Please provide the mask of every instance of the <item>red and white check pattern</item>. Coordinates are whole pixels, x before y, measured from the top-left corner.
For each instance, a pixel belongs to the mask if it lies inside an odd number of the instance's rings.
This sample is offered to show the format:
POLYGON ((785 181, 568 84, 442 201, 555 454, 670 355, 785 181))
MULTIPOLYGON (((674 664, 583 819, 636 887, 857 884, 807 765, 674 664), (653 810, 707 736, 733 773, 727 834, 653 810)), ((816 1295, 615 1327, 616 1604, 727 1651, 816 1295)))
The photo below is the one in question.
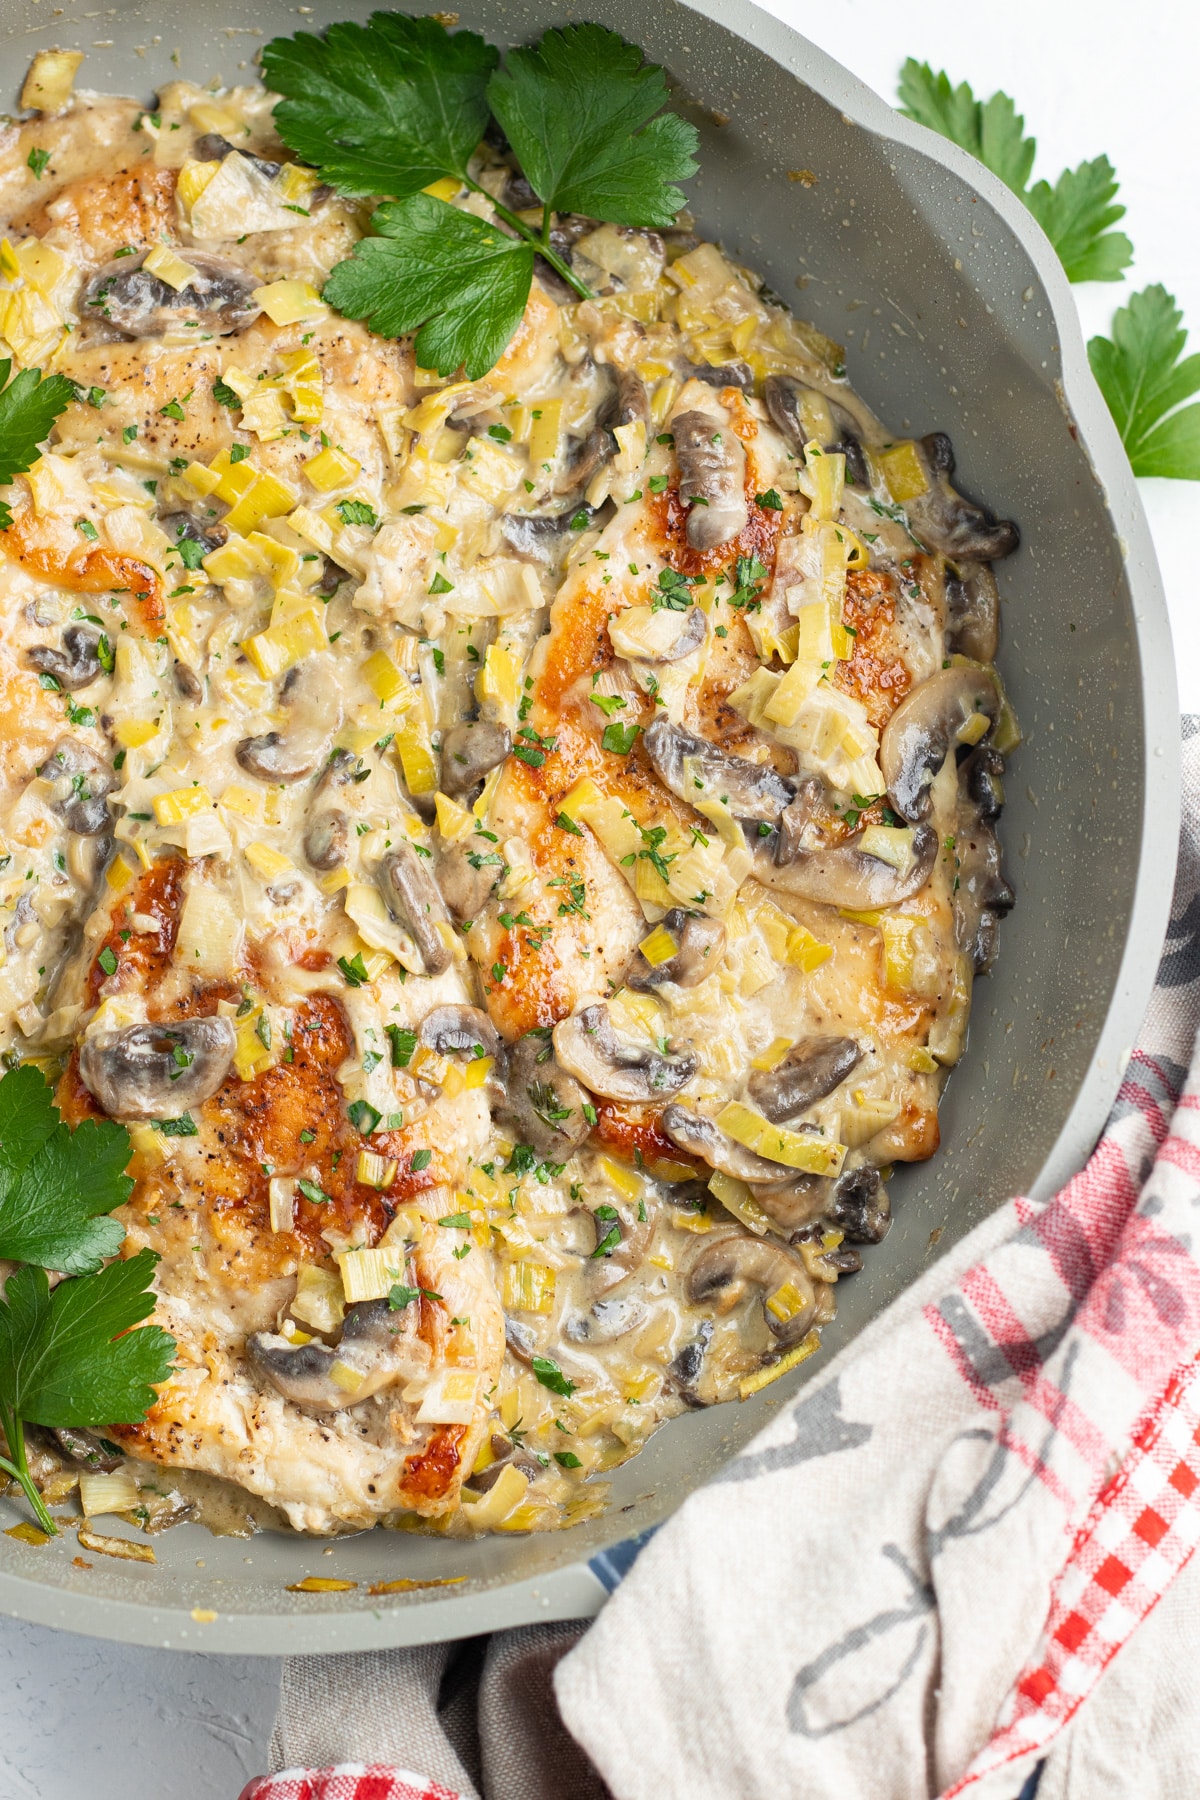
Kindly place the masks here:
POLYGON ((1020 1675, 992 1738, 958 1782, 946 1790, 942 1800, 952 1800, 994 1770, 1044 1748, 1087 1698, 1111 1661, 1163 1595, 1200 1542, 1200 1364, 1193 1362, 1176 1373, 1152 1408, 1122 1468, 1101 1493, 1079 1532, 1051 1596, 1049 1616, 1037 1658, 1020 1675))
POLYGON ((242 1792, 239 1800, 461 1800, 457 1792, 416 1774, 378 1765, 343 1764, 325 1770, 291 1770, 253 1779, 242 1792))

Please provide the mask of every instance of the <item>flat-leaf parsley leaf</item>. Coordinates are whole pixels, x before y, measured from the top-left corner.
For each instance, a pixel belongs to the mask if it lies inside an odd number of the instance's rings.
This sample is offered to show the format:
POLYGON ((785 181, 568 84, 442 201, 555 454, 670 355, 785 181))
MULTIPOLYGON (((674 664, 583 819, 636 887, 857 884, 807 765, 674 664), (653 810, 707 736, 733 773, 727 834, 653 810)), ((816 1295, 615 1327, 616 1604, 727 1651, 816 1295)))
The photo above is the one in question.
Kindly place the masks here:
POLYGON ((90 1273, 118 1251, 125 1235, 121 1223, 106 1216, 126 1201, 134 1185, 124 1172, 131 1154, 127 1131, 110 1120, 82 1122, 73 1132, 58 1116, 46 1078, 28 1063, 6 1073, 0 1083, 0 1256, 68 1274, 90 1273))
POLYGON ((1187 336, 1176 302, 1160 283, 1135 294, 1114 316, 1111 339, 1098 335, 1087 344, 1090 365, 1121 433, 1135 475, 1200 480, 1200 403, 1181 408, 1180 403, 1200 391, 1200 353, 1183 357, 1187 336))
MULTIPOLYGON (((45 440, 54 422, 75 397, 74 383, 58 373, 42 379, 40 370, 33 368, 23 369, 10 381, 11 359, 0 359, 0 487, 9 484, 14 476, 28 471, 39 456, 41 443, 45 440)), ((12 522, 9 506, 0 500, 0 529, 7 529, 12 522)))

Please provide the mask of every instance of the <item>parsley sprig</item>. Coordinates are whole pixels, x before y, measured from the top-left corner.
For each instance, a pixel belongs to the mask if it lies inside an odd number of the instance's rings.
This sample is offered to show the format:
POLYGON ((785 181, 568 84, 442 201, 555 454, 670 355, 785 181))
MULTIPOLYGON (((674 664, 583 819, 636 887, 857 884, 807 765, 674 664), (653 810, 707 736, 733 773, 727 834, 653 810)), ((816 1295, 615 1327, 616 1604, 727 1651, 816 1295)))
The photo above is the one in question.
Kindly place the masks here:
POLYGON ((127 1199, 133 1184, 124 1173, 130 1154, 128 1133, 112 1121, 86 1122, 71 1132, 57 1115, 46 1079, 31 1064, 7 1072, 0 1082, 0 1255, 19 1261, 0 1301, 0 1422, 7 1449, 0 1466, 23 1489, 43 1530, 54 1536, 57 1530, 28 1467, 25 1426, 82 1428, 140 1421, 155 1401, 154 1385, 169 1375, 176 1342, 154 1325, 134 1330, 155 1309, 150 1284, 157 1257, 147 1248, 125 1261, 103 1262, 119 1250, 125 1234, 119 1223, 105 1216, 127 1199), (50 1290, 47 1268, 67 1276, 50 1290))
POLYGON ((1180 404, 1200 391, 1200 354, 1182 355, 1188 338, 1175 300, 1160 283, 1135 294, 1114 315, 1111 339, 1099 335, 1088 342, 1088 354, 1093 372, 1117 424, 1135 475, 1200 480, 1200 403, 1184 406, 1180 404))
MULTIPOLYGON (((0 486, 7 486, 15 476, 29 470, 40 454, 40 447, 55 421, 75 397, 75 384, 59 373, 42 379, 40 370, 32 368, 22 370, 10 381, 12 359, 0 359, 0 486)), ((11 509, 0 500, 0 529, 8 529, 11 524, 11 509)))
MULTIPOLYGON (((1036 149, 1012 100, 1001 91, 980 102, 966 82, 954 88, 948 76, 910 58, 902 69, 899 86, 900 111, 968 150, 1001 178, 1035 215, 1060 257, 1069 281, 1118 280, 1133 258, 1133 247, 1125 234, 1110 229, 1126 211, 1116 200, 1117 177, 1104 155, 1062 173, 1052 188, 1044 179, 1029 187, 1036 149)), ((1111 338, 1098 335, 1087 344, 1090 365, 1119 430, 1135 475, 1200 481, 1200 404, 1182 404, 1200 391, 1200 355, 1184 356, 1187 336, 1175 298, 1159 283, 1134 294, 1114 315, 1111 338)))
POLYGON ((1062 260, 1069 281, 1119 280, 1133 258, 1133 247, 1126 234, 1111 229, 1127 210, 1115 200, 1118 182, 1110 160, 1104 155, 1061 173, 1053 187, 1045 179, 1028 186, 1036 154, 1036 139, 1025 135, 1025 122, 1010 97, 1001 91, 980 102, 965 81, 954 89, 947 74, 910 58, 902 68, 899 85, 900 112, 958 144, 991 169, 1034 214, 1062 260))
POLYGON ((511 51, 502 70, 498 50, 470 31, 451 32, 435 19, 380 12, 364 26, 339 22, 320 37, 305 32, 271 41, 263 52, 264 79, 281 95, 274 122, 284 142, 346 196, 387 198, 374 212, 371 234, 330 274, 323 295, 338 310, 389 337, 415 333, 415 353, 421 366, 478 379, 498 361, 525 311, 537 251, 583 299, 590 292, 550 243, 554 211, 575 210, 620 224, 659 227, 671 224, 685 197, 675 184, 694 174, 697 133, 685 120, 660 112, 668 97, 663 71, 612 32, 590 23, 547 32, 535 48, 511 51), (499 121, 543 210, 539 230, 488 194, 469 169, 491 115, 499 121), (487 199, 499 225, 421 191, 447 176, 487 199))

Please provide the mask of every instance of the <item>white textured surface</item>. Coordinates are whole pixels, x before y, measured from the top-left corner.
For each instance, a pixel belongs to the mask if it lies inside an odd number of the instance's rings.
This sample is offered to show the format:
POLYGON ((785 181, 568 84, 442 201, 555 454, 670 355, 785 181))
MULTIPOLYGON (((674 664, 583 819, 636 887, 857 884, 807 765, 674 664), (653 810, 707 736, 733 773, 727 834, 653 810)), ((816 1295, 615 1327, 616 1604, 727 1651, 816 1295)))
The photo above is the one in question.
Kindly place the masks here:
MULTIPOLYGON (((966 80, 984 97, 1000 86, 1013 95, 1040 144, 1036 173, 1054 179, 1062 167, 1106 151, 1119 171, 1136 258, 1131 284, 1092 284, 1076 291, 1086 332, 1105 331, 1123 292, 1157 279, 1166 283, 1200 334, 1200 256, 1195 233, 1182 228, 1183 213, 1193 210, 1178 87, 1162 87, 1163 70, 1195 68, 1200 42, 1200 11, 1191 0, 1150 0, 1133 30, 1126 0, 1017 0, 983 12, 958 0, 826 0, 802 7, 793 0, 761 0, 892 101, 899 66, 911 54, 966 80)), ((273 1661, 142 1651, 69 1636, 0 1619, 0 1800, 235 1800, 247 1777, 263 1770, 279 1668, 273 1661)), ((1180 696, 1185 710, 1200 711, 1200 616, 1190 558, 1200 534, 1200 484, 1156 481, 1141 484, 1164 571, 1179 657, 1180 696)))

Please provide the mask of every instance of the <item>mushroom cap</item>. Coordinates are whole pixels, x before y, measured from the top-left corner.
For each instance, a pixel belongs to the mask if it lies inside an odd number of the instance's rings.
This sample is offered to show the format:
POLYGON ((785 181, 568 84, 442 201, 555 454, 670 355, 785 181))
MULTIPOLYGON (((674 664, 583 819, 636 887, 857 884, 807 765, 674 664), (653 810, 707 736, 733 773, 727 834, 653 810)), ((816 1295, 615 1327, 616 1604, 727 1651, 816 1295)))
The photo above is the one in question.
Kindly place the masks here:
POLYGON ((551 1034, 545 1028, 534 1028, 509 1047, 504 1101, 497 1116, 512 1126, 519 1141, 530 1146, 538 1156, 563 1163, 591 1129, 583 1109, 589 1102, 588 1093, 557 1060, 551 1034))
POLYGON ((106 831, 111 823, 107 796, 113 784, 113 777, 90 748, 73 738, 60 738, 51 753, 38 768, 37 775, 53 784, 52 804, 72 832, 82 836, 98 836, 106 831))
POLYGON ((99 1032, 85 1040, 78 1057, 81 1080, 110 1116, 142 1121, 177 1117, 215 1094, 227 1076, 236 1046, 236 1030, 231 1020, 217 1016, 178 1021, 136 1024, 119 1030, 99 1032))
POLYGON ((869 1165, 863 1165, 852 1170, 844 1170, 834 1183, 828 1207, 828 1217, 852 1243, 879 1243, 886 1234, 891 1223, 889 1195, 879 1170, 869 1165))
POLYGON ((343 808, 324 806, 315 811, 310 818, 305 830, 303 842, 306 859, 313 868, 329 872, 338 867, 345 861, 349 845, 350 817, 343 808))
POLYGON ((880 910, 907 900, 926 884, 939 852, 937 831, 929 824, 921 824, 914 831, 911 844, 912 856, 907 870, 902 873, 891 864, 869 854, 860 848, 861 832, 839 843, 814 850, 797 849, 790 860, 780 865, 768 843, 754 850, 754 874, 759 883, 794 896, 854 911, 880 910))
POLYGON ((688 605, 682 613, 663 608, 656 614, 651 608, 636 606, 613 615, 609 622, 609 636, 615 652, 628 660, 654 665, 676 662, 696 652, 705 642, 708 630, 708 617, 699 605, 688 605))
POLYGON ((689 803, 695 798, 697 779, 711 797, 727 800, 731 815, 737 819, 775 823, 795 797, 795 785, 770 768, 723 751, 660 713, 646 729, 642 740, 655 772, 670 791, 689 803))
POLYGON ((421 1045, 443 1056, 469 1051, 501 1060, 503 1055, 503 1046, 499 1034, 487 1014, 480 1009, 466 1004, 447 1003, 436 1007, 426 1014, 419 1028, 418 1038, 421 1045))
POLYGON ((460 723, 450 728, 443 736, 441 750, 441 784, 444 794, 455 796, 469 792, 509 755, 512 743, 511 733, 505 724, 478 719, 460 723))
POLYGON ((443 843, 439 847, 437 858, 437 884, 452 916, 461 924, 476 917, 486 903, 501 870, 502 859, 497 855, 495 861, 486 862, 466 843, 443 843), (470 861, 473 855, 478 859, 478 863, 470 861))
POLYGON ((863 1053, 857 1041, 849 1037, 815 1036, 797 1042, 774 1069, 755 1071, 747 1081, 747 1095, 757 1110, 774 1123, 783 1123, 795 1117, 836 1089, 858 1065, 863 1053))
POLYGON ((258 318, 263 308, 252 297, 258 279, 248 270, 217 255, 189 248, 185 257, 198 273, 179 291, 143 267, 145 255, 130 260, 112 261, 96 274, 86 288, 80 308, 86 319, 103 320, 118 333, 131 338, 159 337, 182 326, 192 325, 219 336, 242 331, 258 318))
POLYGON ((964 496, 951 484, 956 462, 951 441, 945 433, 937 432, 918 440, 920 456, 926 467, 928 485, 924 492, 904 504, 912 529, 924 544, 957 562, 966 561, 987 563, 1014 552, 1021 538, 1015 522, 998 518, 988 509, 964 496))
POLYGON ((816 1312, 815 1286, 802 1260, 773 1240, 732 1232, 705 1245, 693 1261, 686 1277, 685 1290, 691 1304, 716 1303, 723 1313, 744 1301, 753 1287, 761 1290, 766 1323, 773 1336, 785 1347, 803 1338, 816 1312), (806 1304, 784 1321, 777 1318, 765 1305, 766 1300, 789 1282, 804 1296, 806 1304))
POLYGON ((985 715, 991 725, 999 714, 1002 698, 995 671, 963 661, 939 670, 911 691, 885 724, 880 741, 880 765, 891 804, 905 819, 915 823, 928 817, 932 802, 928 789, 965 725, 977 714, 985 715))
POLYGON ((79 691, 99 678, 105 671, 100 660, 99 646, 102 633, 95 627, 84 624, 72 624, 62 634, 62 650, 43 645, 34 646, 25 654, 28 665, 40 673, 52 676, 61 689, 70 692, 79 691))
POLYGON ((317 755, 315 747, 309 744, 298 745, 278 731, 273 730, 266 733, 245 738, 236 745, 235 756, 240 768, 263 782, 292 784, 311 774, 316 765, 317 755))
POLYGON ((745 453, 734 431, 712 414, 693 409, 676 415, 670 424, 680 473, 679 496, 689 508, 686 531, 689 547, 707 552, 731 541, 746 527, 749 514, 744 488, 745 453))
POLYGON ((670 1139, 678 1148, 701 1159, 716 1170, 749 1183, 778 1182, 781 1176, 781 1165, 759 1155, 721 1130, 712 1119, 673 1102, 664 1109, 659 1122, 670 1139))
POLYGON ((560 1063, 592 1092, 619 1101, 644 1104, 677 1092, 691 1080, 699 1063, 694 1051, 686 1050, 670 1056, 647 1046, 625 1042, 616 1036, 606 1004, 597 1001, 558 1023, 553 1030, 554 1048, 560 1063))
POLYGON ((420 954, 427 975, 441 974, 450 964, 452 953, 438 925, 450 926, 450 915, 433 875, 413 846, 404 840, 385 858, 381 866, 386 897, 409 930, 420 954))
POLYGON ((252 1333, 245 1346, 250 1364, 291 1402, 324 1411, 342 1410, 362 1402, 402 1380, 408 1380, 425 1370, 428 1352, 418 1339, 419 1309, 412 1305, 393 1311, 385 1299, 357 1302, 347 1307, 339 1341, 334 1348, 316 1340, 297 1346, 281 1335, 265 1332, 252 1333), (362 1377, 360 1384, 349 1388, 333 1378, 335 1363, 362 1377))
POLYGON ((946 620, 945 639, 947 650, 981 663, 990 663, 995 660, 999 645, 999 592, 995 577, 987 564, 972 564, 964 562, 956 574, 948 569, 945 579, 946 620))

